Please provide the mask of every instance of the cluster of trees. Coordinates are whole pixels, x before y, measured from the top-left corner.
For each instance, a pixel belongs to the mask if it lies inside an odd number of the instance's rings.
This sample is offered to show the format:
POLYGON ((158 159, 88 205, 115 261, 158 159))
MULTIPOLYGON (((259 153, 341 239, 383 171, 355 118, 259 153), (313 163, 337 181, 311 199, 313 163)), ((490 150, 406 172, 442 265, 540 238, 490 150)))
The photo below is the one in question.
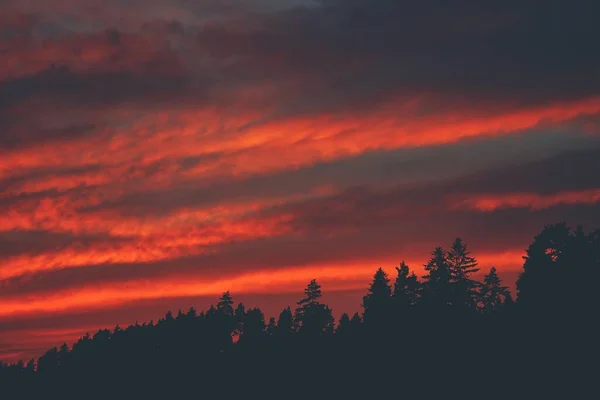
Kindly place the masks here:
POLYGON ((40 359, 0 366, 0 383, 21 393, 54 390, 66 395, 65 386, 81 396, 93 387, 96 392, 112 387, 151 397, 166 387, 171 395, 176 388, 187 394, 199 379, 205 392, 214 390, 231 396, 265 391, 258 383, 267 378, 286 388, 298 375, 336 390, 336 394, 355 393, 358 387, 336 385, 340 383, 363 382, 368 378, 381 379, 391 372, 390 379, 417 373, 421 377, 438 373, 441 380, 468 365, 471 378, 481 372, 480 383, 492 374, 516 374, 529 363, 548 364, 547 344, 553 345, 552 357, 573 355, 577 344, 572 342, 562 354, 555 343, 558 337, 563 344, 570 334, 582 347, 595 340, 599 301, 595 288, 600 277, 600 229, 587 234, 580 228, 572 230, 565 223, 545 227, 528 248, 523 270, 517 283, 518 297, 515 303, 492 266, 480 282, 474 278, 480 270, 477 261, 459 238, 446 250, 436 247, 425 266, 426 273, 420 280, 403 261, 397 268, 394 283, 382 269, 377 270, 362 302, 363 314, 342 314, 336 325, 331 309, 321 302, 321 286, 312 279, 294 310, 288 306, 275 318, 266 319, 261 309, 235 304, 229 292, 223 294, 216 305, 199 314, 194 308, 173 315, 170 311, 156 323, 135 324, 124 329, 118 327, 82 337, 70 349, 67 344, 47 351, 40 359), (486 368, 473 368, 478 363, 486 368))

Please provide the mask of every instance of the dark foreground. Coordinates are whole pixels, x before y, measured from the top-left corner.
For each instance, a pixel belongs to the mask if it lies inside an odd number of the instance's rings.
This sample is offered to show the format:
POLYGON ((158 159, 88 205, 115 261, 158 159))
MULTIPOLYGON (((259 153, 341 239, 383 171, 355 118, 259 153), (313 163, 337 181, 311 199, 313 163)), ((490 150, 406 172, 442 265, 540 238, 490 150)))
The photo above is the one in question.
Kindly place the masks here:
POLYGON ((330 308, 320 302, 322 288, 312 280, 294 311, 289 307, 267 322, 259 309, 235 305, 229 293, 223 294, 216 306, 198 314, 194 309, 165 317, 155 323, 105 330, 83 337, 72 346, 51 349, 38 359, 0 367, 0 398, 5 399, 182 399, 303 398, 307 399, 402 398, 598 398, 600 391, 597 387, 600 295, 600 231, 585 233, 560 224, 546 227, 528 248, 515 303, 492 268, 481 283, 470 278, 480 267, 458 238, 447 251, 437 248, 426 265, 426 275, 419 280, 402 262, 393 285, 383 271, 378 269, 363 301, 364 313, 334 321, 330 308))

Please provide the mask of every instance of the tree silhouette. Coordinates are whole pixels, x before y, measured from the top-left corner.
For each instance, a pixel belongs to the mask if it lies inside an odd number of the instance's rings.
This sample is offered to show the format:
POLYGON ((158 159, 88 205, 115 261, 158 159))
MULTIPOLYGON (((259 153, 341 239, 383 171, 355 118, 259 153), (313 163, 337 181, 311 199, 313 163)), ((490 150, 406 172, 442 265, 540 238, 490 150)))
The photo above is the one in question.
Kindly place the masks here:
POLYGON ((507 291, 506 295, 505 296, 504 301, 502 305, 501 311, 509 314, 513 312, 515 308, 515 303, 512 296, 510 292, 507 291))
POLYGON ((217 311, 224 315, 231 316, 235 313, 234 312, 233 306, 234 302, 229 290, 222 295, 217 304, 217 311))
POLYGON ((483 283, 481 286, 479 296, 479 302, 481 311, 485 314, 490 314, 499 311, 509 295, 507 287, 501 285, 501 281, 497 274, 495 266, 490 269, 489 274, 485 275, 483 283))
POLYGON ((242 327, 240 340, 244 341, 252 340, 256 340, 262 338, 266 335, 266 331, 265 318, 263 312, 258 308, 250 308, 244 315, 242 321, 242 327))
POLYGON ((238 337, 242 335, 244 332, 245 327, 244 327, 246 316, 246 312, 245 307, 243 303, 239 303, 235 309, 234 312, 235 324, 234 333, 234 337, 238 337))
POLYGON ((477 283, 470 279, 471 275, 479 271, 478 264, 475 258, 471 256, 469 251, 467 250, 467 246, 460 238, 456 238, 451 247, 447 255, 447 263, 450 274, 450 281, 453 293, 452 304, 455 307, 474 309, 476 305, 477 291, 477 283))
POLYGON ((563 223, 545 226, 541 233, 536 236, 533 243, 527 249, 522 273, 517 281, 518 298, 517 300, 523 310, 528 313, 540 315, 554 312, 561 302, 567 300, 556 289, 560 286, 560 282, 566 277, 563 273, 563 255, 567 252, 572 238, 570 229, 563 223))
POLYGON ((299 333, 305 336, 316 337, 333 333, 334 319, 330 308, 318 301, 322 297, 321 286, 313 279, 307 286, 305 290, 305 297, 299 301, 294 318, 299 333))
POLYGON ((403 261, 398 268, 393 290, 383 268, 377 269, 362 302, 364 314, 342 314, 335 330, 331 309, 323 303, 321 286, 314 280, 309 282, 294 314, 289 306, 266 325, 262 310, 235 303, 230 293, 225 293, 205 311, 198 312, 192 307, 186 312, 179 310, 175 318, 170 310, 159 321, 88 332, 70 347, 66 344, 49 349, 35 361, 0 364, 0 394, 5 398, 141 398, 193 398, 199 390, 207 397, 238 398, 264 394, 265 380, 268 376, 269 391, 285 397, 292 389, 309 392, 311 397, 359 398, 373 396, 373 388, 379 388, 386 397, 398 396, 398 385, 380 385, 402 376, 402 394, 412 396, 457 394, 467 390, 487 394, 500 378, 503 387, 514 383, 513 393, 520 393, 523 387, 534 388, 537 396, 548 386, 533 379, 533 372, 549 380, 553 371, 561 371, 553 380, 565 381, 569 370, 580 372, 595 362, 593 349, 597 340, 597 315, 599 303, 596 287, 600 279, 600 230, 584 233, 582 228, 570 229, 565 224, 547 225, 528 247, 518 285, 518 298, 516 304, 493 266, 480 283, 473 279, 478 264, 462 241, 456 240, 448 253, 438 246, 424 267, 426 272, 422 284, 403 261), (472 300, 482 313, 470 313, 472 300), (478 289, 476 300, 471 298, 473 289, 478 289), (466 373, 469 382, 461 383, 466 373))
POLYGON ((270 336, 274 336, 276 335, 277 325, 275 317, 270 317, 266 329, 267 334, 270 336))
POLYGON ((598 230, 593 231, 586 235, 582 228, 578 227, 573 231, 564 223, 545 226, 527 249, 522 272, 517 282, 519 313, 527 315, 527 321, 540 324, 542 319, 549 324, 558 319, 569 320, 569 324, 589 323, 591 315, 597 312, 600 301, 596 295, 596 286, 600 278, 600 234, 598 230))
POLYGON ((55 347, 49 350, 43 355, 38 359, 38 365, 37 367, 40 374, 52 374, 58 369, 59 365, 59 360, 58 349, 55 347))
POLYGON ((351 336, 352 332, 352 329, 349 315, 347 313, 343 313, 341 316, 335 331, 336 336, 341 337, 347 337, 351 336))
POLYGON ((363 298, 362 305, 364 309, 363 315, 365 324, 368 325, 381 325, 389 322, 389 318, 392 308, 392 291, 389 278, 382 268, 379 268, 374 275, 367 294, 363 298))
POLYGON ((358 312, 356 312, 353 316, 350 321, 351 330, 353 336, 360 334, 363 322, 362 318, 358 312))
POLYGON ((396 267, 397 277, 394 285, 393 298, 397 310, 401 311, 417 306, 418 301, 420 285, 414 271, 412 274, 407 264, 403 261, 399 267, 396 267))
POLYGON ((280 314, 278 319, 276 331, 276 335, 282 337, 288 337, 293 334, 295 330, 295 326, 293 314, 290 307, 286 307, 280 314))
POLYGON ((430 259, 424 267, 427 273, 424 277, 422 297, 422 303, 431 309, 436 310, 441 312, 445 309, 452 305, 453 296, 450 285, 451 279, 450 266, 448 265, 446 252, 441 247, 437 247, 432 253, 430 259))

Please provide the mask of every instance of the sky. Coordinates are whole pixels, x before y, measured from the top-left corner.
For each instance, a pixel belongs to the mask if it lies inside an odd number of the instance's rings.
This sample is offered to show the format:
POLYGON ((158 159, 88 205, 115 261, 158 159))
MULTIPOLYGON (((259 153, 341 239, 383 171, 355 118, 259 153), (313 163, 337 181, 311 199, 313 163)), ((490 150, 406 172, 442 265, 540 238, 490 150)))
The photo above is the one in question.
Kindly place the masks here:
POLYGON ((600 52, 595 52, 600 4, 594 0, 506 0, 500 3, 471 0, 148 0, 0 0, 0 360, 11 361, 40 355, 44 350, 98 329, 159 319, 169 309, 205 308, 227 290, 248 306, 260 306, 269 317, 300 299, 307 281, 317 277, 335 314, 358 311, 373 271, 382 266, 392 277, 402 259, 420 275, 431 251, 462 237, 485 272, 494 265, 513 291, 526 247, 545 224, 564 221, 590 230, 600 225, 600 52))

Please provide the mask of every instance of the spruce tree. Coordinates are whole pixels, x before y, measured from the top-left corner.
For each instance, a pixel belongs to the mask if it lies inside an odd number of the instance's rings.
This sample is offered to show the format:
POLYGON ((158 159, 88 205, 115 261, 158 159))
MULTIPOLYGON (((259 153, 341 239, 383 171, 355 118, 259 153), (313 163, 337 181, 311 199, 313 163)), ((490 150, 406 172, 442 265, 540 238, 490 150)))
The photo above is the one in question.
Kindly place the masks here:
POLYGON ((399 267, 396 267, 397 273, 397 277, 394 286, 393 298, 396 310, 401 312, 408 308, 413 307, 417 304, 419 292, 419 283, 417 277, 414 273, 410 273, 410 270, 407 264, 403 261, 399 267))
POLYGON ((278 318, 276 330, 276 335, 283 337, 290 336, 295 331, 295 327, 293 315, 290 307, 286 307, 280 314, 278 318))
POLYGON ((446 253, 441 247, 437 247, 432 253, 430 259, 424 267, 427 274, 424 276, 423 289, 421 300, 422 303, 430 308, 439 309, 444 309, 452 304, 452 292, 450 286, 451 276, 446 253))
POLYGON ((235 323, 234 336, 239 336, 243 335, 245 328, 246 312, 245 307, 243 303, 239 303, 235 309, 234 312, 235 323))
POLYGON ((231 316, 234 315, 233 303, 234 303, 233 299, 229 291, 227 291, 222 295, 217 304, 217 311, 225 315, 231 316))
POLYGON ((507 288, 501 285, 501 281, 497 274, 495 266, 490 269, 489 274, 485 275, 484 280, 479 293, 479 306, 483 314, 490 314, 499 311, 502 305, 506 300, 509 295, 507 288))
POLYGON ((277 323, 276 325, 276 320, 274 317, 270 317, 266 329, 268 336, 274 336, 276 333, 277 323))
POLYGON ((327 335, 333 333, 334 319, 330 307, 320 303, 319 300, 322 294, 320 285, 313 279, 308 285, 305 290, 305 297, 297 302, 298 307, 295 314, 294 319, 295 324, 298 328, 298 332, 304 335, 313 337, 327 335))
POLYGON ((241 335, 241 339, 246 339, 251 338, 253 339, 263 337, 265 334, 266 329, 264 313, 258 308, 249 308, 245 313, 243 320, 243 330, 241 335))
POLYGON ((364 320, 366 325, 370 325, 379 326, 389 321, 392 313, 392 290, 390 284, 390 280, 385 272, 382 268, 379 268, 373 276, 373 280, 369 287, 367 295, 364 296, 362 305, 364 309, 364 320))
POLYGON ((447 255, 447 261, 449 270, 451 277, 450 281, 453 293, 452 304, 455 308, 467 308, 474 309, 476 305, 477 293, 477 282, 470 278, 471 275, 479 271, 478 264, 475 258, 471 256, 469 251, 467 250, 467 246, 460 238, 456 238, 447 255))
POLYGON ((507 292, 506 296, 502 305, 501 311, 505 314, 509 314, 513 312, 516 306, 512 296, 510 292, 507 292))
POLYGON ((341 337, 346 337, 351 335, 351 324, 349 315, 347 313, 343 313, 341 316, 335 331, 336 336, 341 337))
POLYGON ((361 316, 357 311, 352 317, 350 321, 351 328, 352 332, 352 335, 356 335, 360 333, 362 328, 363 321, 361 316))

